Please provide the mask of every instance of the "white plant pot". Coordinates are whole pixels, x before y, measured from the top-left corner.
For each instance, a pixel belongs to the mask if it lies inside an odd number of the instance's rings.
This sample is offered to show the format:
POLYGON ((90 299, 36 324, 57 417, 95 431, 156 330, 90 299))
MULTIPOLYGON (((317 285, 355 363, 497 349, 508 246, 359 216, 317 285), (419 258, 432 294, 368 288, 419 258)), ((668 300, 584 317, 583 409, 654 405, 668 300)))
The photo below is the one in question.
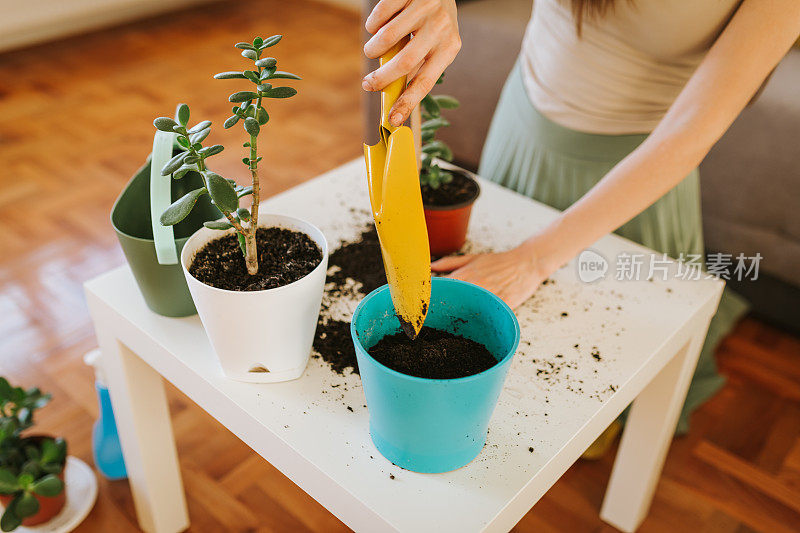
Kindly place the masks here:
POLYGON ((310 223, 292 217, 280 215, 259 215, 259 227, 279 227, 305 233, 318 245, 322 253, 322 260, 314 270, 299 280, 281 287, 259 291, 233 291, 216 288, 203 283, 192 276, 188 270, 198 250, 210 241, 235 230, 220 231, 202 228, 190 237, 181 252, 181 265, 201 321, 226 376, 235 380, 257 383, 269 383, 296 379, 303 374, 310 356, 326 277, 328 258, 328 245, 323 233, 310 223))

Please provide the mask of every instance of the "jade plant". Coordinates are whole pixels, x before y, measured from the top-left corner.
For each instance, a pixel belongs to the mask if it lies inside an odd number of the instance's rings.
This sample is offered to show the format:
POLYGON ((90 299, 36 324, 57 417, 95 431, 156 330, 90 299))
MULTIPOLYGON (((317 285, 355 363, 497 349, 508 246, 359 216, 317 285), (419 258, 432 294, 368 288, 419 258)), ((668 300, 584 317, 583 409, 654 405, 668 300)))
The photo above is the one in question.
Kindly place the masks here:
POLYGON ((23 520, 38 513, 40 506, 36 496, 55 497, 64 490, 63 480, 59 477, 66 462, 67 447, 64 439, 45 437, 26 437, 21 434, 33 425, 35 411, 48 403, 51 395, 42 393, 38 388, 25 389, 11 386, 6 378, 0 377, 0 493, 10 499, 0 519, 0 530, 5 531, 12 531, 21 525, 23 520))
MULTIPOLYGON (((442 185, 450 182, 453 178, 452 174, 438 165, 434 158, 452 162, 453 156, 451 149, 443 142, 435 138, 437 132, 440 128, 449 126, 450 122, 441 116, 441 110, 457 108, 460 104, 454 97, 446 95, 435 95, 427 94, 421 102, 421 114, 422 122, 421 126, 422 156, 420 172, 420 181, 423 186, 427 186, 433 189, 437 189, 442 185)), ((437 81, 437 85, 443 81, 441 77, 437 81)))
POLYGON ((203 142, 210 133, 211 122, 205 119, 191 127, 188 126, 190 111, 187 104, 178 105, 175 119, 160 116, 154 120, 154 126, 159 130, 177 134, 177 142, 182 150, 162 168, 162 175, 171 175, 178 180, 191 171, 198 171, 204 177, 204 186, 189 192, 167 208, 159 219, 164 226, 177 224, 189 214, 200 197, 208 193, 212 201, 224 216, 225 220, 206 222, 205 227, 217 230, 235 229, 248 272, 251 276, 258 273, 258 256, 256 238, 258 223, 260 195, 259 164, 262 158, 258 154, 258 137, 262 127, 269 121, 269 114, 263 104, 266 99, 280 99, 292 97, 297 93, 296 89, 286 86, 273 87, 271 80, 281 79, 298 80, 302 78, 289 72, 277 70, 277 60, 273 57, 261 57, 265 50, 278 44, 283 36, 275 35, 265 39, 257 37, 251 42, 240 42, 235 45, 243 57, 254 64, 248 69, 224 72, 214 75, 215 80, 239 79, 248 81, 253 85, 247 90, 235 92, 228 97, 229 102, 236 104, 232 109, 232 114, 222 125, 227 129, 242 121, 248 140, 242 144, 248 151, 242 161, 251 174, 251 185, 244 186, 229 178, 224 178, 208 168, 206 159, 223 151, 223 145, 203 146, 203 142), (240 205, 240 199, 252 194, 252 201, 250 209, 240 205))

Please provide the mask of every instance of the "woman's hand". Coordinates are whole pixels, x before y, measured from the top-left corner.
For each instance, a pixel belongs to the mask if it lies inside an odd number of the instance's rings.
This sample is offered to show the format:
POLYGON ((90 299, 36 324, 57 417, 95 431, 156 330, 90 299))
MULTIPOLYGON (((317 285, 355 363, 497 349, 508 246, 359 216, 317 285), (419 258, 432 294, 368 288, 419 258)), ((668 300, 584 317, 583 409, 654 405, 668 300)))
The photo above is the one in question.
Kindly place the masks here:
POLYGON ((373 59, 380 57, 405 36, 413 33, 413 38, 396 56, 381 67, 365 76, 361 86, 367 91, 379 91, 393 81, 403 76, 413 78, 400 96, 390 112, 390 123, 394 126, 400 126, 409 116, 411 112, 431 89, 449 64, 453 61, 461 47, 457 21, 455 0, 380 0, 366 20, 365 28, 374 36, 363 46, 366 57, 373 59))
POLYGON ((531 251, 520 246, 505 252, 445 257, 431 264, 433 272, 450 272, 449 277, 473 283, 490 291, 505 301, 512 309, 519 306, 532 296, 542 282, 546 279, 548 274, 540 267, 538 259, 531 251))

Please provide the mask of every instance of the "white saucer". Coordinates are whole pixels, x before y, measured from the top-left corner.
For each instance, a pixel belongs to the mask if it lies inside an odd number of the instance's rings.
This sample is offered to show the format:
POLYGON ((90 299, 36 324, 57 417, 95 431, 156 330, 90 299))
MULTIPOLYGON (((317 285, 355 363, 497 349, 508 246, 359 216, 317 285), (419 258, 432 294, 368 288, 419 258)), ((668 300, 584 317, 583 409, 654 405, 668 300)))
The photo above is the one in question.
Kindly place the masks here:
POLYGON ((82 522, 92 509, 96 500, 98 491, 98 483, 93 471, 84 461, 72 456, 68 456, 66 464, 65 474, 66 488, 66 503, 61 512, 48 522, 37 526, 29 527, 20 527, 14 532, 25 533, 67 533, 73 530, 82 522))

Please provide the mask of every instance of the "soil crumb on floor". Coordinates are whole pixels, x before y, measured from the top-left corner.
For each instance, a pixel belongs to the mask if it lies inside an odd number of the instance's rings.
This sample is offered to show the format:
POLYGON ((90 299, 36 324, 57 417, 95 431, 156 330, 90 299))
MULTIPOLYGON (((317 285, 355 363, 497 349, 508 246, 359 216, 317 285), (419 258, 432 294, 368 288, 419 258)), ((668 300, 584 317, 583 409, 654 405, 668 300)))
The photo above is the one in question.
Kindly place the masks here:
POLYGON ((211 241, 198 251, 189 269, 190 273, 201 282, 216 288, 237 291, 257 291, 275 288, 290 284, 306 276, 318 266, 322 259, 321 249, 309 236, 304 233, 282 228, 258 228, 256 235, 259 269, 257 274, 251 276, 247 271, 243 253, 240 248, 236 234, 228 234, 211 241))
POLYGON ((396 371, 412 376, 433 379, 453 379, 477 374, 494 366, 498 362, 484 345, 459 335, 424 326, 416 340, 412 341, 402 332, 384 337, 368 350, 369 354, 380 363, 396 371))

